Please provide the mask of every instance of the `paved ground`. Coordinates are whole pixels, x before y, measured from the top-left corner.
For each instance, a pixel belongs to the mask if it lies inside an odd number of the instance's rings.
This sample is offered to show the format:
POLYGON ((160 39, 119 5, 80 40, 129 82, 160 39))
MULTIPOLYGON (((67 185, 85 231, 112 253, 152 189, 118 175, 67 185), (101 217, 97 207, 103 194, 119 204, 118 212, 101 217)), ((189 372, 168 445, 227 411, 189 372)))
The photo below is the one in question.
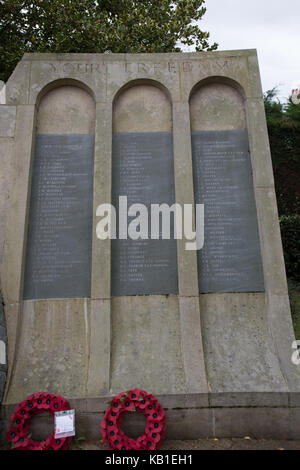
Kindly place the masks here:
MULTIPOLYGON (((173 440, 165 440, 161 448, 163 450, 243 450, 276 450, 280 451, 287 450, 300 450, 300 440, 294 441, 260 439, 258 440, 247 437, 243 438, 237 438, 225 439, 211 438, 185 441, 173 440)), ((74 439, 69 447, 69 450, 108 450, 108 447, 101 441, 85 441, 78 439, 74 439)), ((8 444, 0 447, 0 450, 7 450, 11 449, 9 442, 8 444)))
MULTIPOLYGON (((257 440, 246 437, 244 438, 218 439, 216 438, 192 440, 188 441, 170 440, 165 440, 161 448, 163 450, 300 450, 300 441, 289 441, 269 440, 263 439, 257 440)), ((78 441, 74 440, 69 448, 72 450, 82 449, 89 450, 108 450, 107 446, 100 441, 78 441)))

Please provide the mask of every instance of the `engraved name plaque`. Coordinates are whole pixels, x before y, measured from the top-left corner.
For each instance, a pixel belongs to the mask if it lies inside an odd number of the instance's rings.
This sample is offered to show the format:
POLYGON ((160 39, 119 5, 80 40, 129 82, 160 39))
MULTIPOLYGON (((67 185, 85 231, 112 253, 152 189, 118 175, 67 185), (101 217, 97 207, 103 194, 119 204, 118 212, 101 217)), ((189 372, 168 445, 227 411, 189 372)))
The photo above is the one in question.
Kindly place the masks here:
POLYGON ((29 220, 27 254, 24 287, 24 299, 30 299, 90 297, 91 273, 92 233, 94 135, 37 135, 32 181, 31 202, 29 220))
MULTIPOLYGON (((119 203, 119 196, 127 196, 128 209, 134 203, 143 203, 148 209, 148 239, 133 240, 129 238, 112 240, 112 295, 116 296, 127 295, 169 294, 178 292, 177 265, 177 247, 171 230, 171 240, 159 239, 150 239, 151 228, 150 224, 151 204, 160 204, 165 203, 171 206, 175 201, 173 157, 172 134, 165 132, 155 132, 151 133, 115 133, 113 137, 113 162, 112 171, 113 181, 112 202, 118 213, 119 203)), ((128 217, 128 224, 136 217, 128 217)), ((119 227, 117 216, 117 229, 119 227)))
POLYGON ((199 293, 222 292, 258 292, 264 290, 262 266, 259 244, 258 226, 253 187, 252 174, 247 131, 243 130, 235 131, 204 131, 192 133, 192 144, 195 194, 196 203, 204 204, 205 219, 204 224, 204 233, 205 237, 203 249, 198 252, 199 293))

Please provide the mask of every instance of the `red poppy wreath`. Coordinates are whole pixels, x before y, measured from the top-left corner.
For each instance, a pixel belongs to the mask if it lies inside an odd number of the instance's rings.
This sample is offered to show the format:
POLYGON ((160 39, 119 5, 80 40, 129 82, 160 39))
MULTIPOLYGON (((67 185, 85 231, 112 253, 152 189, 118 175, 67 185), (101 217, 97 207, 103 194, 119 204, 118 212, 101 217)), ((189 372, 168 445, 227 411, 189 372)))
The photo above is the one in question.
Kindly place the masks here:
POLYGON ((38 393, 30 396, 19 404, 16 408, 14 414, 11 415, 12 424, 8 433, 7 434, 7 440, 13 443, 14 447, 19 450, 63 450, 67 448, 68 444, 72 439, 72 437, 60 438, 55 439, 54 432, 46 440, 39 442, 32 440, 29 436, 29 426, 31 418, 46 411, 53 415, 56 412, 70 409, 69 403, 62 397, 48 393, 38 393))
POLYGON ((103 420, 101 424, 102 435, 105 442, 111 449, 126 450, 152 450, 159 449, 165 436, 166 420, 164 410, 155 397, 140 389, 137 389, 121 393, 112 400, 110 408, 106 412, 103 420), (121 428, 122 420, 125 414, 134 411, 140 412, 146 416, 147 422, 144 434, 135 440, 125 435, 121 428))

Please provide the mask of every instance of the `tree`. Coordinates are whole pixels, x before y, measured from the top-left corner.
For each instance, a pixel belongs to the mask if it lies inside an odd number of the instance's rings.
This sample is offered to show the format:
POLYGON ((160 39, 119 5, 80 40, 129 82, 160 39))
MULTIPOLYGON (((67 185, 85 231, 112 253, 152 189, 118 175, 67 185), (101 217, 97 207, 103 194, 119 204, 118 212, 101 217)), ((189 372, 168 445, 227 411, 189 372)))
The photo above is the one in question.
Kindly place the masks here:
POLYGON ((286 105, 285 106, 285 114, 287 119, 294 124, 298 126, 300 126, 300 104, 297 104, 293 102, 292 97, 289 97, 289 99, 286 105))
POLYGON ((300 281, 300 261, 299 257, 300 239, 300 193, 299 189, 300 167, 300 104, 294 104, 291 98, 284 105, 276 98, 277 88, 265 92, 264 98, 274 173, 276 193, 280 219, 280 223, 283 245, 286 268, 288 277, 300 281))
POLYGON ((266 116, 268 123, 268 124, 277 122, 282 121, 283 117, 284 106, 283 105, 279 100, 280 99, 275 100, 278 91, 276 87, 274 87, 274 88, 265 92, 264 96, 264 100, 266 116))
POLYGON ((122 53, 129 52, 180 52, 182 45, 195 45, 196 51, 213 50, 217 49, 217 44, 209 45, 209 33, 201 31, 197 22, 201 20, 207 9, 203 6, 206 0, 97 0, 38 0, 34 1, 22 0, 0 0, 0 79, 7 80, 17 63, 25 52, 71 52, 100 53, 107 51, 122 53))

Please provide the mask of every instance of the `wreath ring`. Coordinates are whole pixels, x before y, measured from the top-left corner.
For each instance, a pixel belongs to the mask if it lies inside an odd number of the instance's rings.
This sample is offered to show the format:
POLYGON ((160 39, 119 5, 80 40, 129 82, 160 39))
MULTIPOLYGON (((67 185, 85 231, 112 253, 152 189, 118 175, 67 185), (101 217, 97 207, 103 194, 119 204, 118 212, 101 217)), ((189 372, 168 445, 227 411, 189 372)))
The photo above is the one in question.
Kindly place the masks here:
POLYGON ((103 439, 110 449, 127 450, 152 450, 159 449, 165 436, 166 423, 166 419, 164 410, 155 397, 140 389, 136 389, 126 392, 123 392, 113 398, 101 424, 101 428, 103 439), (135 440, 125 435, 121 428, 122 420, 125 414, 135 411, 140 412, 146 416, 147 422, 144 434, 135 440))
POLYGON ((12 443, 17 450, 65 450, 73 437, 57 438, 55 440, 55 431, 45 440, 41 442, 32 440, 29 435, 29 427, 32 417, 47 411, 53 416, 55 412, 71 409, 69 403, 61 396, 48 393, 38 393, 29 396, 16 407, 15 411, 11 416, 12 424, 6 436, 8 441, 12 443))

